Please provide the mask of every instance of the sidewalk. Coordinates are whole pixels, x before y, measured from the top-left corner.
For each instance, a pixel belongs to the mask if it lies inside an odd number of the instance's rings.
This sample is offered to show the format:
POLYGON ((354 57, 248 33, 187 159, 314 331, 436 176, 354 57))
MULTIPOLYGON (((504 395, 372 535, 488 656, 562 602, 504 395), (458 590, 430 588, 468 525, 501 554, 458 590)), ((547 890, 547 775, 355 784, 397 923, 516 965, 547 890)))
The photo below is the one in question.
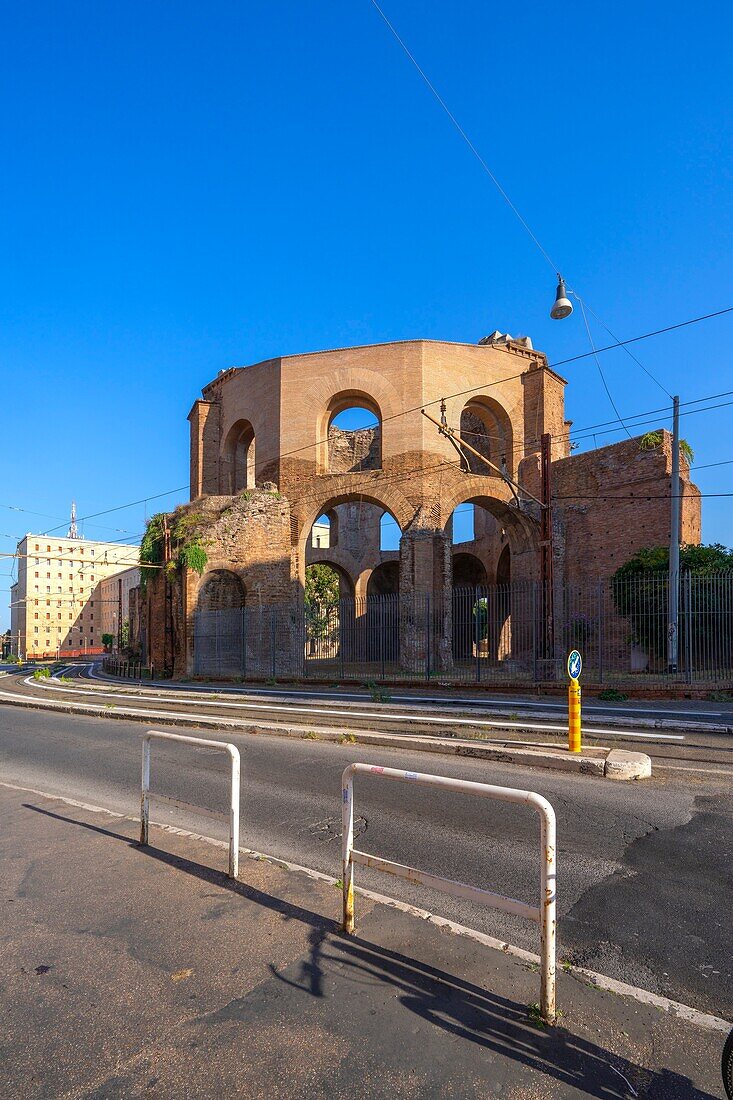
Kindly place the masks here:
POLYGON ((237 885, 225 878, 226 853, 205 841, 151 827, 151 848, 137 848, 135 822, 0 786, 0 878, 4 902, 1 963, 0 1095, 18 1098, 216 1098, 500 1097, 506 1100, 589 1097, 617 1100, 633 1097, 699 1100, 722 1097, 718 1061, 725 1036, 681 1022, 658 1009, 591 988, 561 970, 558 983, 559 1027, 546 1029, 531 1020, 527 1006, 538 1000, 539 974, 517 960, 387 906, 357 896, 357 936, 344 939, 337 930, 341 893, 331 885, 259 860, 243 859, 237 885))

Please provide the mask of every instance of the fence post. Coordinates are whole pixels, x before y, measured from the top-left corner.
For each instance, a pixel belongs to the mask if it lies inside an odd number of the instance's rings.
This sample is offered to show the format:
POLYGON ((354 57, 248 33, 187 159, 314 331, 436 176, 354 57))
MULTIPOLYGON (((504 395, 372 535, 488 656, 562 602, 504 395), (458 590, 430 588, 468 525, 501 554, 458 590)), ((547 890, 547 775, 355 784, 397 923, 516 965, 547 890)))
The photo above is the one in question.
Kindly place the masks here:
POLYGON ((537 632, 537 581, 532 581, 532 638, 533 660, 533 681, 537 683, 538 677, 537 632))
POLYGON ((342 898, 343 908, 342 929, 345 934, 354 934, 354 919, 353 860, 351 855, 353 844, 353 774, 348 767, 343 773, 342 782, 342 898))
POLYGON ((693 679, 692 668, 692 576, 690 570, 685 573, 685 662, 686 682, 691 684, 693 679))
POLYGON ((430 597, 428 593, 425 596, 425 678, 429 683, 431 671, 431 650, 432 640, 430 616, 430 597))
MULTIPOLYGON (((475 663, 476 683, 480 683, 480 641, 479 632, 478 593, 477 587, 474 591, 474 597, 472 611, 474 622, 474 632, 475 663)), ((489 616, 488 599, 487 594, 486 620, 488 629, 489 616)))
POLYGON ((598 592, 597 597, 598 601, 597 608, 598 634, 598 673, 599 683, 603 683, 604 670, 603 663, 603 581, 599 578, 598 585, 598 592))
POLYGON ((246 608, 242 606, 241 623, 241 647, 240 664, 243 679, 246 679, 247 663, 247 657, 246 652, 247 648, 246 643, 246 608))
POLYGON ((149 798, 150 776, 150 743, 148 739, 143 739, 142 746, 142 773, 141 796, 141 817, 140 840, 140 845, 147 845, 149 837, 149 798))

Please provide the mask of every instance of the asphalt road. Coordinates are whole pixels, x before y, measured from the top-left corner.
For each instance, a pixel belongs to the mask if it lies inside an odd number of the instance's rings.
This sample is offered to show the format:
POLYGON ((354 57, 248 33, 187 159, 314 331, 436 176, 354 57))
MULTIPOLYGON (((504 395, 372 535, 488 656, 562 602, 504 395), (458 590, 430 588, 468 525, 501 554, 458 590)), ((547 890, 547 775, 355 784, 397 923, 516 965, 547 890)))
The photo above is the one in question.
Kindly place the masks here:
MULTIPOLYGON (((242 845, 339 876, 340 872, 340 773, 352 759, 537 790, 551 801, 558 815, 560 955, 596 970, 729 1018, 733 1015, 733 967, 731 957, 731 902, 733 883, 733 792, 726 775, 672 774, 640 783, 626 784, 476 760, 274 737, 230 734, 242 753, 242 845)), ((355 798, 360 847, 384 856, 533 902, 538 892, 538 825, 530 810, 359 777, 355 798)), ((138 814, 141 724, 0 706, 0 775, 2 780, 133 814, 138 814)), ((213 751, 154 745, 153 789, 177 799, 175 804, 153 799, 153 818, 224 839, 227 778, 225 759, 213 751)), ((523 921, 359 868, 356 881, 536 951, 537 928, 523 921)), ((224 856, 212 850, 212 861, 224 856)))
MULTIPOLYGON (((128 706, 157 715, 168 712, 234 721, 245 727, 255 724, 299 726, 306 729, 335 728, 342 730, 482 739, 504 743, 508 740, 567 745, 566 714, 511 712, 508 720, 471 704, 445 700, 439 705, 418 699, 375 704, 371 699, 325 699, 320 695, 263 695, 245 687, 210 690, 197 685, 169 683, 159 687, 89 677, 88 665, 69 666, 64 683, 57 679, 34 681, 29 674, 7 676, 0 679, 0 703, 7 692, 30 699, 114 708, 128 706)), ((655 730, 652 723, 620 727, 584 708, 583 740, 589 747, 601 745, 640 750, 651 756, 656 770, 705 771, 733 774, 733 735, 725 724, 716 729, 674 727, 655 730)))

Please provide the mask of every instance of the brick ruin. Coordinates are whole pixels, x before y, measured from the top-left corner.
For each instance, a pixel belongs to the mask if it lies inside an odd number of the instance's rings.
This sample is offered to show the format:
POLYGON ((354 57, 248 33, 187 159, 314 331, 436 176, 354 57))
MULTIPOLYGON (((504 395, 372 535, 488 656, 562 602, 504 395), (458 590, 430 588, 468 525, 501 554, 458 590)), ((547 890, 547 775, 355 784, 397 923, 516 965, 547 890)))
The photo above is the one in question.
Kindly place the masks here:
MULTIPOLYGON (((534 581, 540 578, 540 508, 532 498, 541 496, 540 439, 545 432, 552 436, 553 524, 553 574, 556 587, 610 575, 639 548, 667 543, 670 518, 671 436, 663 431, 661 445, 644 450, 638 438, 572 455, 564 409, 565 382, 526 338, 514 339, 497 333, 476 345, 417 340, 290 356, 221 372, 202 392, 189 413, 191 502, 170 517, 188 515, 205 544, 208 560, 203 576, 189 569, 158 577, 133 599, 133 634, 155 667, 181 677, 195 672, 195 619, 197 612, 280 607, 302 615, 307 566, 322 561, 338 571, 342 594, 360 599, 387 593, 440 599, 460 587, 534 581), (518 494, 506 478, 470 453, 461 454, 419 410, 438 416, 444 398, 446 423, 522 488, 518 494), (464 503, 474 504, 474 531, 470 541, 452 544, 453 509, 464 503), (347 432, 333 422, 341 412, 355 406, 369 411, 377 421, 375 426, 347 432), (387 512, 400 530, 399 550, 380 550, 380 519, 387 512), (313 546, 312 525, 322 516, 329 518, 329 545, 313 546)), ((681 542, 700 542, 700 496, 682 459, 681 542)), ((433 642, 437 665, 450 665, 450 600, 445 600, 445 620, 433 642)), ((407 648, 426 644, 409 622, 402 631, 407 648)))

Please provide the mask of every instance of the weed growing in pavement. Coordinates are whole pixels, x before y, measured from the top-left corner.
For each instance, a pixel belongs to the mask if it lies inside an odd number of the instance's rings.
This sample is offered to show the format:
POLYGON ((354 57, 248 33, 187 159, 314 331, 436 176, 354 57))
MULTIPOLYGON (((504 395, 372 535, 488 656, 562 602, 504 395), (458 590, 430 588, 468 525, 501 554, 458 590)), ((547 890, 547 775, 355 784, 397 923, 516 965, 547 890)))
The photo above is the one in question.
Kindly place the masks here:
POLYGON ((357 737, 352 734, 344 734, 339 740, 339 744, 353 744, 357 743, 357 737))
POLYGON ((72 683, 72 679, 70 677, 64 676, 60 676, 59 678, 58 676, 58 681, 65 684, 72 683))
POLYGON ((309 739, 318 740, 318 735, 313 731, 307 731, 304 735, 304 739, 309 739))
POLYGON ((51 674, 50 669, 46 667, 35 669, 33 675, 33 679, 38 681, 50 678, 51 674))
POLYGON ((372 701, 380 703, 389 703, 391 700, 391 695, 387 688, 378 686, 374 681, 368 681, 365 685, 369 691, 372 701))
POLYGON ((535 1002, 528 1005, 527 1015, 529 1020, 534 1024, 539 1027, 545 1028, 547 1025, 546 1021, 542 1017, 539 1003, 535 1002))
POLYGON ((614 688, 607 688, 598 693, 598 699, 602 701, 617 702, 623 702, 627 701, 629 697, 627 694, 620 692, 614 688))
POLYGON ((713 702, 733 702, 733 693, 724 691, 716 691, 710 693, 706 696, 707 700, 713 702))

